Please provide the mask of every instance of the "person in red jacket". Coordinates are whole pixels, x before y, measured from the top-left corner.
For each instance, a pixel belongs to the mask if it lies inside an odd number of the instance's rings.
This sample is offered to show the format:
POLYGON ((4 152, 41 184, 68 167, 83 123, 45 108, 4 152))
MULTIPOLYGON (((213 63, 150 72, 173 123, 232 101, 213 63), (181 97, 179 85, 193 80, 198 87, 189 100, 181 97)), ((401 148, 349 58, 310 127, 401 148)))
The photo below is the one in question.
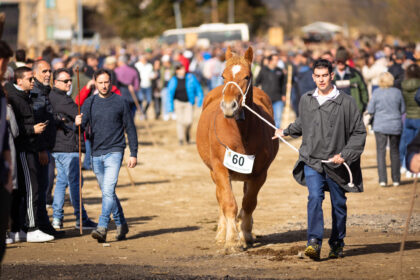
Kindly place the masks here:
MULTIPOLYGON (((97 89, 95 89, 95 82, 94 80, 90 80, 80 91, 80 93, 76 96, 75 101, 76 104, 79 105, 79 98, 80 100, 80 106, 82 106, 85 100, 92 94, 97 94, 97 89)), ((85 138, 85 145, 86 151, 85 156, 82 167, 83 170, 92 170, 91 157, 91 144, 89 140, 85 138)), ((121 93, 119 89, 114 85, 112 85, 111 90, 111 92, 121 96, 121 93)))
MULTIPOLYGON (((75 103, 79 105, 79 97, 81 102, 80 106, 82 106, 85 100, 91 95, 93 89, 93 94, 96 94, 96 90, 94 87, 94 80, 91 80, 81 89, 79 94, 77 95, 75 99, 75 103)), ((112 85, 111 92, 121 96, 121 93, 119 89, 114 85, 112 85)))

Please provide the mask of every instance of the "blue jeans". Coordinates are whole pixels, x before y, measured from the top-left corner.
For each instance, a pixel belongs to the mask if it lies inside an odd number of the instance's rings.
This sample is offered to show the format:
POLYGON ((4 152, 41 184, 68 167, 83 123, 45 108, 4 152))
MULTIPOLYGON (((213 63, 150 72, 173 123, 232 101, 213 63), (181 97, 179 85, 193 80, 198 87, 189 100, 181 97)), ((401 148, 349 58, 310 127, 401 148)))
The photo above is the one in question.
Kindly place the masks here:
MULTIPOLYGON (((53 218, 56 219, 63 220, 64 212, 63 208, 65 197, 66 187, 69 186, 69 190, 70 198, 72 205, 74 209, 74 214, 78 222, 79 218, 79 209, 80 204, 79 195, 79 154, 74 152, 75 153, 52 153, 53 158, 54 157, 57 170, 56 183, 54 194, 53 205, 53 218)), ((86 221, 88 217, 83 205, 82 206, 82 219, 86 221)), ((82 183, 83 186, 83 180, 82 183)))
POLYGON ((137 96, 139 100, 139 104, 142 111, 145 116, 152 99, 152 87, 147 87, 149 88, 140 88, 139 92, 138 90, 137 96), (143 108, 143 103, 144 99, 146 102, 146 104, 143 108))
POLYGON ((110 221, 110 214, 112 213, 116 225, 119 226, 126 223, 122 207, 118 198, 115 192, 115 189, 117 184, 119 172, 122 163, 123 153, 119 152, 113 152, 99 156, 92 156, 93 170, 96 176, 102 192, 102 212, 99 218, 98 227, 108 228, 108 225, 110 221))
POLYGON ((282 118, 282 114, 284 107, 284 102, 280 100, 279 101, 275 101, 272 103, 274 115, 275 126, 278 128, 280 127, 282 118))
POLYGON ((310 240, 316 238, 321 246, 322 243, 324 227, 322 204, 325 197, 324 190, 324 186, 327 186, 330 192, 332 208, 332 232, 329 241, 329 245, 336 241, 340 242, 343 247, 344 245, 344 238, 346 234, 346 219, 347 215, 346 198, 344 190, 328 176, 325 172, 319 173, 307 165, 304 165, 304 171, 305 177, 309 192, 307 208, 308 222, 307 239, 310 240))
POLYGON ((91 143, 87 138, 85 141, 85 147, 86 149, 85 156, 82 167, 87 170, 91 170, 92 169, 91 154, 91 143))
POLYGON ((406 154, 407 147, 410 143, 420 131, 420 119, 416 119, 406 118, 404 123, 403 130, 399 147, 400 157, 401 166, 406 168, 405 158, 406 154))

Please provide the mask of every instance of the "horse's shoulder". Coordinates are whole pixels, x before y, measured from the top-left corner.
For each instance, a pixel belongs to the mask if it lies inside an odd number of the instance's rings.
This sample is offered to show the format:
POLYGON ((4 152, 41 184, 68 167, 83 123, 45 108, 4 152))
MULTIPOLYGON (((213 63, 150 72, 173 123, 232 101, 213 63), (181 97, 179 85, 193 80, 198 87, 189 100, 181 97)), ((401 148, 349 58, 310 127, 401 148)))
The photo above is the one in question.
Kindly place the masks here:
POLYGON ((268 95, 261 89, 257 87, 254 87, 253 90, 253 99, 254 103, 263 107, 266 112, 271 112, 272 110, 272 104, 270 99, 268 95))

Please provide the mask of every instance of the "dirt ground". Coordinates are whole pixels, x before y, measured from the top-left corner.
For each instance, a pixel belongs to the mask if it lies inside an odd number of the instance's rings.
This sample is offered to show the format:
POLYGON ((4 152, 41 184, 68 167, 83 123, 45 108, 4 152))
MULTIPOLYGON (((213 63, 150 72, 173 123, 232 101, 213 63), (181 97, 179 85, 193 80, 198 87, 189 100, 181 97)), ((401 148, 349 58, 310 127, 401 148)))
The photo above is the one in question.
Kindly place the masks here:
MULTIPOLYGON (((65 238, 42 244, 19 243, 8 246, 2 268, 1 279, 214 279, 398 279, 399 273, 400 243, 413 189, 413 179, 402 178, 404 183, 398 187, 382 188, 378 185, 374 136, 368 135, 366 148, 362 158, 365 192, 360 194, 348 194, 348 215, 345 259, 327 260, 328 248, 327 242, 331 227, 330 200, 327 194, 324 204, 324 213, 326 229, 321 261, 315 262, 305 257, 299 258, 298 253, 302 251, 306 242, 306 212, 307 190, 292 179, 291 171, 297 157, 294 151, 282 144, 277 157, 269 170, 268 178, 260 193, 258 206, 254 214, 254 233, 257 237, 254 246, 246 251, 231 255, 223 255, 221 248, 214 242, 218 213, 215 189, 207 169, 199 157, 195 145, 179 146, 176 137, 175 121, 149 121, 157 146, 152 146, 152 139, 142 123, 137 123, 139 130, 139 165, 130 171, 135 183, 131 185, 126 167, 121 169, 117 192, 122 204, 130 229, 127 240, 117 242, 114 238, 116 226, 112 225, 108 235, 108 243, 104 245, 96 242, 87 230, 81 237, 78 230, 74 229, 75 219, 70 203, 66 203, 64 224, 65 238)), ((417 196, 403 258, 403 279, 420 279, 420 200, 417 196)), ((101 209, 101 194, 93 172, 84 171, 85 183, 83 192, 85 206, 90 217, 97 222, 101 209)), ((242 186, 237 181, 233 186, 238 203, 242 198, 242 186)), ((299 147, 299 140, 293 140, 292 144, 299 147)), ((195 124, 196 126, 199 114, 197 110, 195 124)))

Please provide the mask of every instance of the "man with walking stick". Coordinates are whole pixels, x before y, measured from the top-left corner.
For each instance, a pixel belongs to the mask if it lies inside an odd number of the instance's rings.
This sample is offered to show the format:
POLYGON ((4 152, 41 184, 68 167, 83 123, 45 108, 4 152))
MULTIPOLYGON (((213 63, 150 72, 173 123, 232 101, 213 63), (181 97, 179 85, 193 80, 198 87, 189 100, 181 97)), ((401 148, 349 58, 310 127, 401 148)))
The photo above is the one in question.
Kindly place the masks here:
POLYGON ((111 76, 109 72, 103 68, 94 73, 95 86, 98 90, 98 95, 93 95, 86 99, 82 108, 82 114, 76 117, 76 125, 81 125, 84 130, 90 124, 90 137, 92 144, 92 160, 93 170, 99 183, 102 193, 102 210, 97 228, 92 231, 92 237, 100 243, 106 242, 107 231, 111 213, 112 213, 117 229, 116 239, 121 240, 125 239, 129 229, 119 200, 116 194, 115 189, 117 184, 119 171, 122 164, 123 156, 126 145, 124 132, 127 133, 130 151, 130 157, 127 164, 129 168, 134 168, 137 163, 137 157, 138 143, 137 132, 130 111, 129 104, 125 102, 124 98, 111 92, 111 76))
POLYGON ((79 148, 79 139, 76 128, 74 125, 76 115, 78 114, 78 107, 71 97, 66 94, 70 89, 72 82, 69 70, 62 68, 57 70, 53 74, 53 78, 54 86, 49 96, 50 100, 56 120, 56 126, 57 130, 55 142, 52 155, 56 161, 57 174, 53 205, 53 227, 56 229, 61 229, 63 225, 63 220, 64 214, 63 207, 64 203, 66 186, 69 185, 70 197, 76 219, 75 227, 80 229, 80 216, 82 217, 82 229, 92 229, 96 228, 97 224, 90 220, 80 200, 80 189, 79 148), (80 215, 80 208, 82 212, 80 215))
POLYGON ((330 250, 328 257, 333 258, 343 257, 344 238, 346 234, 346 222, 347 212, 345 192, 363 192, 362 175, 360 165, 360 157, 364 149, 366 132, 362 119, 355 101, 352 97, 338 90, 332 83, 334 76, 331 63, 323 58, 315 62, 313 68, 313 78, 317 86, 315 90, 309 92, 302 96, 299 105, 300 116, 285 129, 277 129, 273 138, 281 136, 303 137, 301 146, 299 150, 299 158, 293 170, 293 175, 297 182, 308 187, 309 194, 307 206, 308 222, 306 255, 315 260, 319 261, 324 229, 322 203, 324 199, 324 190, 328 190, 330 194, 332 207, 332 232, 329 240, 330 250), (343 162, 349 164, 354 181, 354 185, 349 183, 350 179, 343 162))

